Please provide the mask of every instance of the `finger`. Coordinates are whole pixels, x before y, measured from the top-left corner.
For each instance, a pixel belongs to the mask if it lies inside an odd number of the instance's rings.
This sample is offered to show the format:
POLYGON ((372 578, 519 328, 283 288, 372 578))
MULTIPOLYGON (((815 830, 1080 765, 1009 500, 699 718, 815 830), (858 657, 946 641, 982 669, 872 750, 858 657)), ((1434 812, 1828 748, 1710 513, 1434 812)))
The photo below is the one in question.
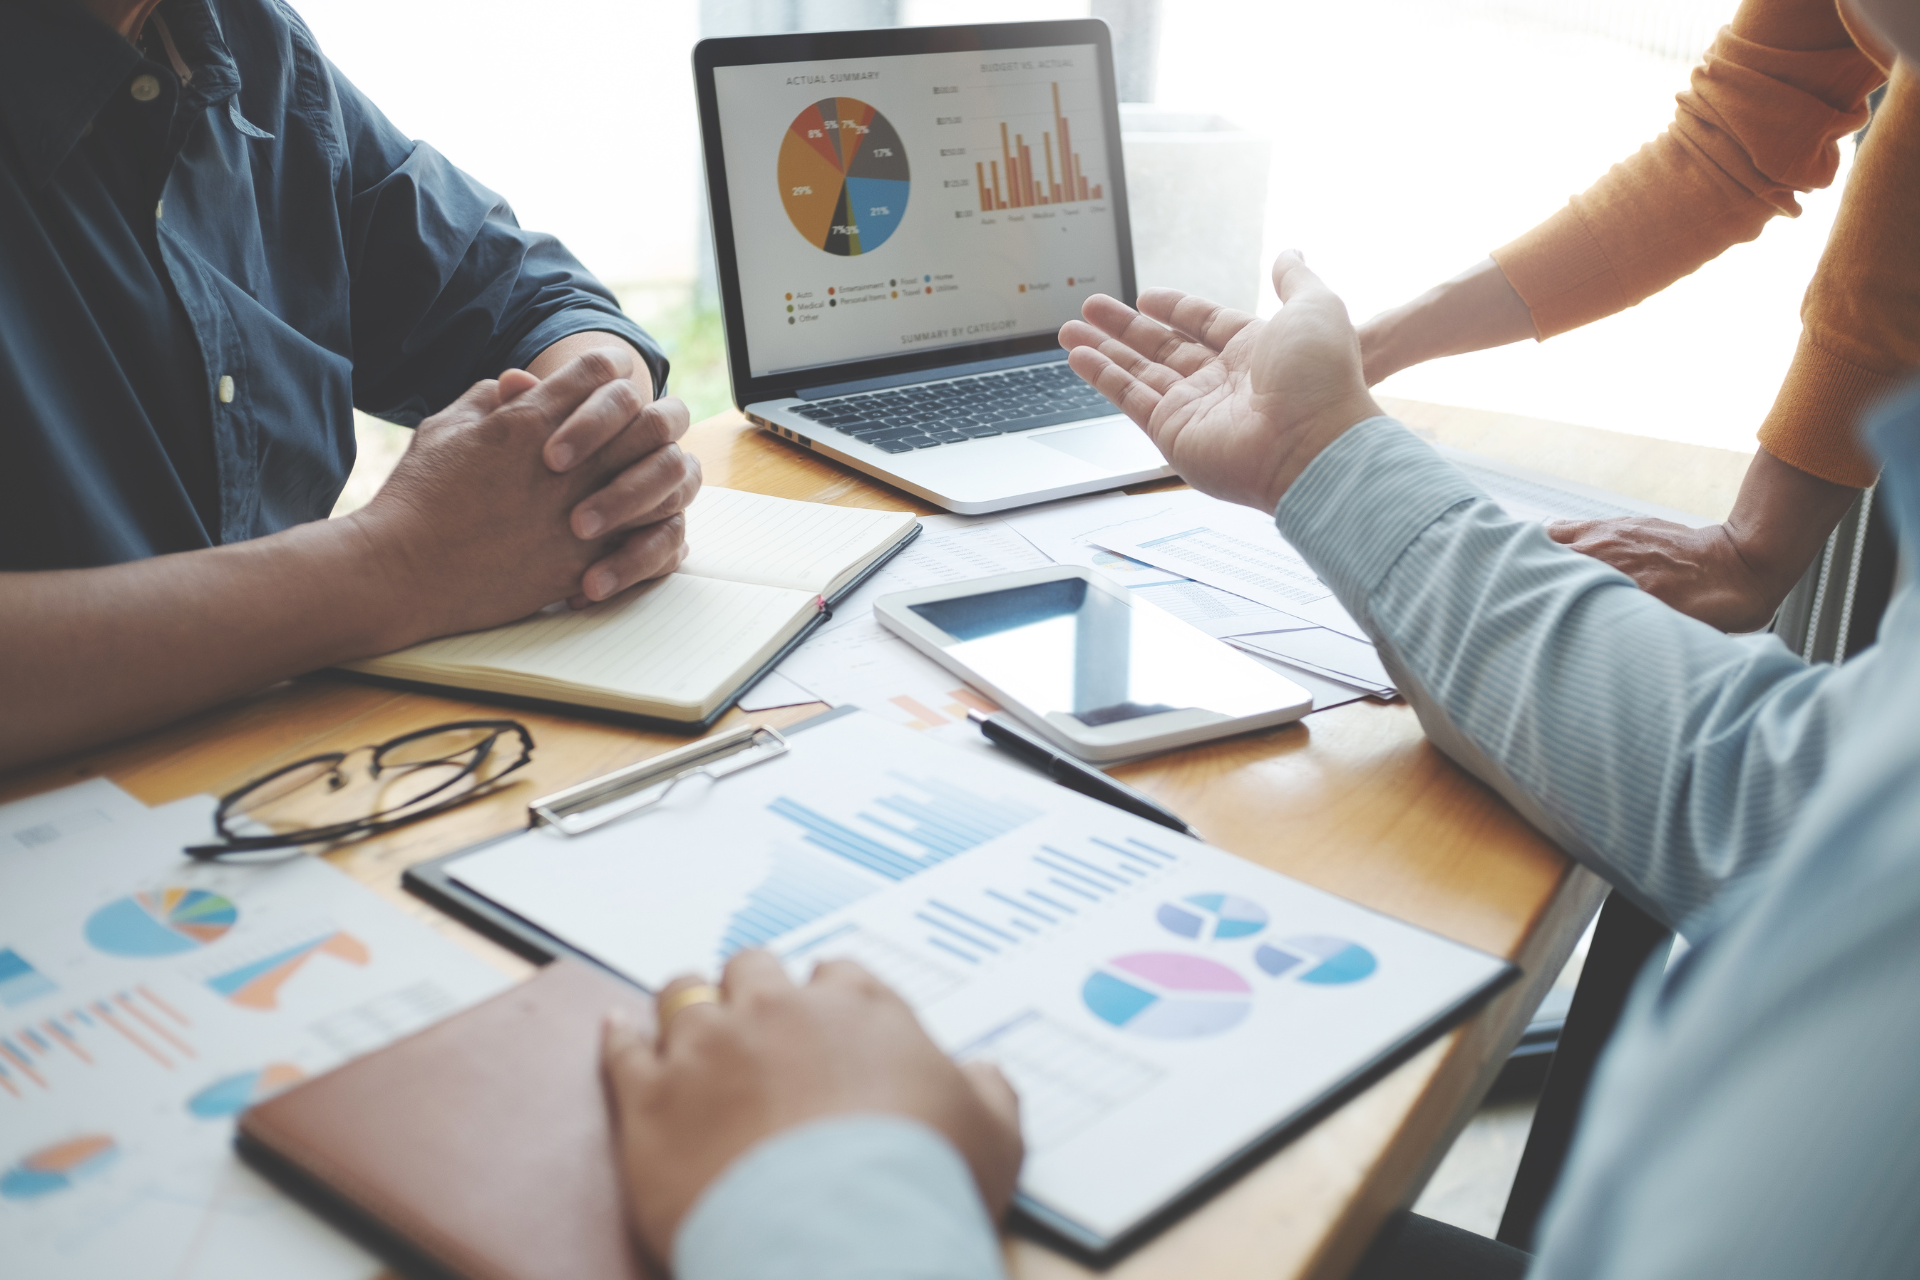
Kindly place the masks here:
POLYGON ((1180 381, 1181 375, 1166 367, 1150 361, 1129 347, 1083 321, 1074 320, 1062 326, 1060 343, 1071 352, 1075 347, 1089 347, 1095 349, 1162 394, 1180 381))
POLYGON ((539 384, 540 379, 525 370, 511 369, 502 373, 499 380, 499 402, 504 403, 516 398, 539 384))
POLYGON ((1068 362, 1071 368, 1151 436, 1150 422, 1161 398, 1160 393, 1121 367, 1100 351, 1090 347, 1078 347, 1069 353, 1068 362))
POLYGON ((657 523, 633 530, 624 536, 614 549, 588 567, 581 577, 580 593, 589 602, 601 602, 639 583, 661 577, 676 570, 684 559, 685 515, 678 513, 657 523))
POLYGON ((655 1038, 650 1027, 644 1026, 624 1010, 607 1014, 602 1023, 600 1063, 602 1086, 617 1132, 624 1112, 640 1105, 647 1093, 659 1084, 662 1072, 655 1038))
POLYGON ((656 1040, 657 1054, 665 1054, 678 1037, 686 1036, 688 1026, 696 1026, 704 1020, 716 1019, 722 1016, 720 1005, 712 1001, 685 1002, 682 995, 694 989, 711 985, 708 979, 699 975, 688 974, 677 977, 660 990, 655 1001, 655 1013, 658 1030, 656 1040))
POLYGON ((780 995, 795 990, 795 985, 778 959, 764 949, 754 948, 739 952, 728 961, 723 973, 721 986, 729 1001, 780 995))
POLYGON ((499 407, 502 402, 499 380, 487 379, 475 383, 451 404, 421 424, 422 428, 446 425, 461 425, 479 422, 499 407))
POLYGON ((1200 297, 1169 289, 1150 289, 1139 297, 1140 310, 1178 333, 1194 340, 1215 354, 1221 351, 1235 335, 1256 319, 1252 314, 1228 308, 1200 297))
MULTIPOLYGON (((573 410, 547 440, 543 450, 543 457, 552 471, 563 472, 599 451, 605 444, 626 432, 639 421, 648 404, 644 390, 629 378, 621 377, 595 387, 583 402, 573 410)), ((663 438, 651 447, 665 442, 663 438)))
POLYGON ((897 997, 897 993, 865 966, 851 959, 840 957, 819 962, 809 977, 809 986, 843 987, 897 997))
POLYGON ((588 540, 625 529, 658 522, 689 507, 699 490, 701 479, 699 463, 673 443, 656 449, 629 466, 576 505, 570 516, 570 527, 577 538, 588 540))
POLYGON ((1273 282, 1283 305, 1291 305, 1298 301, 1330 300, 1338 304, 1337 296, 1305 264, 1304 256, 1297 248, 1282 252, 1276 259, 1272 271, 1273 282))
POLYGON ((1020 1118, 1020 1101, 1016 1091, 998 1066, 988 1061, 978 1059, 961 1064, 962 1073, 996 1121, 1015 1134, 1019 1134, 1020 1118))
POLYGON ((1550 539, 1558 543, 1572 544, 1580 540, 1588 531, 1592 522, 1588 521, 1562 520, 1555 520, 1545 524, 1545 530, 1550 539))
MULTIPOLYGON (((1160 323, 1105 295, 1093 295, 1083 306, 1083 314, 1090 323, 1151 361, 1164 365, 1182 376, 1195 372, 1216 354, 1212 349, 1189 340, 1160 323)), ((1154 292, 1184 297, 1168 289, 1154 292)))
POLYGON ((548 436, 600 388, 614 382, 626 380, 632 372, 634 357, 630 351, 619 348, 597 348, 582 353, 504 406, 508 424, 516 428, 540 429, 548 436))

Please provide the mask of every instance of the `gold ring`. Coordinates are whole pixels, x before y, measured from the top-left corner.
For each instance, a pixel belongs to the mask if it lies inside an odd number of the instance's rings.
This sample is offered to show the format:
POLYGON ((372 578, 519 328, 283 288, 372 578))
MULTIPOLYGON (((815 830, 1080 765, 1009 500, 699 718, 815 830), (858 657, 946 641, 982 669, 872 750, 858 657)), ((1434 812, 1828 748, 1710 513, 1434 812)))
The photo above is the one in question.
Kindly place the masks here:
POLYGON ((719 1004, 722 998, 720 990, 713 985, 701 983, 689 986, 661 999, 657 1009, 657 1020, 663 1032, 673 1017, 690 1006, 701 1004, 719 1004))

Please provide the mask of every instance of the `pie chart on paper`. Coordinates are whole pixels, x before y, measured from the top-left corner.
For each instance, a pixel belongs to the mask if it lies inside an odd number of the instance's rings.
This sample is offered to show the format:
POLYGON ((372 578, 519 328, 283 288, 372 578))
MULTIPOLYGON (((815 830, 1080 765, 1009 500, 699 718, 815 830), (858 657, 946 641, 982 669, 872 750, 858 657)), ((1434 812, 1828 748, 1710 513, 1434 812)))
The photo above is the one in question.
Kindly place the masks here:
POLYGON ((133 894, 113 901, 93 912, 83 928, 88 943, 106 954, 131 957, 155 957, 183 953, 211 943, 226 934, 239 919, 235 903, 220 894, 198 889, 170 888, 133 894))
POLYGON ((1313 985, 1343 985, 1359 981, 1371 975, 1379 965, 1371 950, 1344 938, 1327 936, 1303 936, 1288 938, 1276 944, 1262 944, 1255 952, 1255 963, 1267 974, 1313 985))
POLYGON ((783 138, 776 165, 781 198, 790 221, 803 238, 823 251, 840 256, 857 256, 880 248, 899 226, 910 194, 909 164, 898 134, 886 118, 868 103, 849 97, 829 97, 807 107, 794 118, 783 138))
POLYGON ((1089 976, 1082 988, 1082 998, 1088 1009, 1103 1021, 1132 1034, 1161 1039, 1197 1038, 1224 1032, 1244 1020, 1251 1008, 1251 986, 1231 968, 1202 957, 1172 952, 1140 952, 1113 958, 1089 976))
POLYGON ((1226 940, 1251 936, 1265 929, 1269 916, 1264 908, 1249 899, 1222 893, 1203 893, 1188 896, 1178 901, 1165 903, 1158 908, 1156 918, 1162 926, 1178 936, 1201 941, 1226 940))

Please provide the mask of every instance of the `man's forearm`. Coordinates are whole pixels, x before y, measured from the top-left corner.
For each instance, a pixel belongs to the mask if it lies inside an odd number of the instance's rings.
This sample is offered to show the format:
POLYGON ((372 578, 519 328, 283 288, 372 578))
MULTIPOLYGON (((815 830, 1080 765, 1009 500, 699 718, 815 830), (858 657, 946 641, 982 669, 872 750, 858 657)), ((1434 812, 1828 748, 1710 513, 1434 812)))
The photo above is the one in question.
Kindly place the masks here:
POLYGON ((157 725, 196 709, 332 663, 388 650, 413 640, 400 604, 407 594, 384 580, 385 565, 353 518, 301 525, 268 538, 101 568, 0 575, 0 696, 8 731, 0 740, 0 769, 157 725))
POLYGON ((631 354, 633 367, 629 378, 641 392, 641 403, 650 402, 661 390, 654 386, 645 354, 621 335, 603 331, 583 331, 566 336, 547 347, 528 364, 528 372, 539 378, 545 378, 585 352, 613 346, 631 354))
POLYGON ((1366 384, 1371 387, 1397 371, 1429 360, 1512 343, 1537 336, 1529 309, 1496 263, 1490 257, 1405 304, 1378 315, 1358 326, 1366 384))
POLYGON ((1678 924, 1710 900, 1727 879, 1772 857, 1821 773, 1834 724, 1834 667, 1807 668, 1771 638, 1732 638, 1663 606, 1612 569, 1550 543, 1539 526, 1509 517, 1398 424, 1378 419, 1356 427, 1318 458, 1278 505, 1278 526, 1366 628, 1436 745, 1498 789, 1534 824, 1669 923, 1678 924))

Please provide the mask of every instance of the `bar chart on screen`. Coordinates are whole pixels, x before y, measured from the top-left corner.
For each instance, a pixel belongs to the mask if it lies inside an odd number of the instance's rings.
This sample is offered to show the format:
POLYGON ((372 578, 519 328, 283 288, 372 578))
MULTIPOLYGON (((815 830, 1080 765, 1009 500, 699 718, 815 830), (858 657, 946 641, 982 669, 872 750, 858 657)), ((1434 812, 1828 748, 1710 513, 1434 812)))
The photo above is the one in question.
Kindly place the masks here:
MULTIPOLYGON (((980 212, 988 212, 1100 201, 1104 198, 1104 183, 1089 180, 1081 153, 1073 148, 1071 122, 1062 110, 1059 81, 1048 84, 1052 115, 1039 117, 1038 160, 1035 155, 1036 142, 1022 130, 1032 124, 998 122, 998 158, 992 158, 993 146, 975 148, 991 158, 975 162, 980 212)), ((1033 122, 1034 114, 1024 118, 1033 122)))

